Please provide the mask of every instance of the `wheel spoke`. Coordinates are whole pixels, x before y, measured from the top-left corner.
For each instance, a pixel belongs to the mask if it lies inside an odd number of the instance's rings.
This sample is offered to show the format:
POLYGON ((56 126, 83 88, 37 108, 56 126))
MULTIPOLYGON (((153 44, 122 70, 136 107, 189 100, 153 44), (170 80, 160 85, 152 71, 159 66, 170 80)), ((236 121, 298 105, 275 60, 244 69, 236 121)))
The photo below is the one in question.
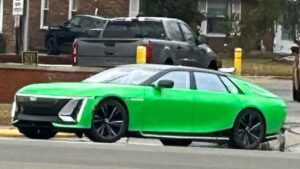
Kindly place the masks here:
POLYGON ((105 118, 106 116, 107 118, 107 108, 106 104, 102 104, 100 107, 102 112, 105 118))
POLYGON ((249 117, 248 121, 249 119, 248 123, 248 127, 251 127, 252 125, 253 116, 251 112, 249 115, 249 117))
POLYGON ((106 124, 107 129, 110 135, 112 136, 116 136, 117 135, 113 129, 112 129, 110 125, 106 124))
POLYGON ((93 122, 94 124, 103 123, 104 122, 103 119, 95 119, 93 122))
POLYGON ((118 126, 116 127, 121 127, 124 123, 124 121, 120 121, 122 120, 118 121, 114 121, 108 122, 109 125, 118 126))
POLYGON ((244 136, 243 142, 245 145, 249 145, 249 137, 247 133, 245 133, 244 136))
POLYGON ((102 136, 103 136, 104 129, 104 125, 100 125, 102 126, 100 127, 95 131, 98 133, 102 136))
POLYGON ((263 124, 260 122, 256 124, 249 129, 249 131, 254 131, 258 129, 259 129, 259 127, 263 124))
POLYGON ((110 115, 109 120, 113 120, 112 119, 117 113, 117 109, 119 108, 115 107, 114 107, 110 115))
POLYGON ((259 137, 258 137, 254 134, 250 132, 249 131, 250 139, 251 141, 251 138, 254 138, 254 141, 259 141, 259 137))

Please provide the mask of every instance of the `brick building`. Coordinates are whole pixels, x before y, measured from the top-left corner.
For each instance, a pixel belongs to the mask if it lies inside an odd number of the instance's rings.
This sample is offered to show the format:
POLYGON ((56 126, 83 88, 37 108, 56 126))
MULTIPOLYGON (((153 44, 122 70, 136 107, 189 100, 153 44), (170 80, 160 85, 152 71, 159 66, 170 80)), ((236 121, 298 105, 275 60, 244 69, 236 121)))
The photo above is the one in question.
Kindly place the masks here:
MULTIPOLYGON (((54 26, 64 22, 75 14, 88 14, 93 15, 96 13, 101 16, 108 17, 126 16, 131 15, 136 15, 139 4, 138 5, 139 0, 24 0, 24 10, 20 25, 21 39, 24 50, 44 50, 44 35, 49 26, 54 26)), ((14 17, 12 14, 13 0, 0 0, 0 52, 13 53, 15 52, 16 41, 16 32, 14 27, 15 21, 14 17)))

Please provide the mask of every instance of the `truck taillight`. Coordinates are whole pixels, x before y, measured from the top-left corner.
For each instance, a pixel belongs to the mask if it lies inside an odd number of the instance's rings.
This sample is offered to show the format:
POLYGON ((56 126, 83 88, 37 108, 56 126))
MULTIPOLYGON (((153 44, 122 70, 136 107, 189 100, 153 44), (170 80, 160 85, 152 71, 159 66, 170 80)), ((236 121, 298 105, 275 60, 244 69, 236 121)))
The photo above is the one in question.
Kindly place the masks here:
POLYGON ((136 58, 136 62, 137 64, 141 64, 152 63, 153 59, 152 60, 153 52, 153 48, 151 42, 148 42, 146 45, 140 46, 137 47, 136 58))
POLYGON ((152 44, 149 40, 148 44, 145 45, 146 49, 146 63, 152 63, 153 61, 153 49, 152 44))
POLYGON ((78 57, 78 40, 77 42, 76 38, 72 44, 71 57, 72 57, 73 65, 77 65, 78 59, 77 61, 78 57))

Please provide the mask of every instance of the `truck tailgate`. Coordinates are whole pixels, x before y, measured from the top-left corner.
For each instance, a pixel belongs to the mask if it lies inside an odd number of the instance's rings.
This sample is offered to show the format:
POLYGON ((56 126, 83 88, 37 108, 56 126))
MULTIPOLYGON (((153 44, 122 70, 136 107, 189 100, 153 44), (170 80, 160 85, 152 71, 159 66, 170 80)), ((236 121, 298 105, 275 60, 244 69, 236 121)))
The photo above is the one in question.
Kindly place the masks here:
POLYGON ((142 44, 141 39, 89 39, 91 38, 83 39, 83 38, 78 40, 78 65, 83 66, 114 66, 124 64, 131 64, 136 62, 136 47, 140 44, 142 44))

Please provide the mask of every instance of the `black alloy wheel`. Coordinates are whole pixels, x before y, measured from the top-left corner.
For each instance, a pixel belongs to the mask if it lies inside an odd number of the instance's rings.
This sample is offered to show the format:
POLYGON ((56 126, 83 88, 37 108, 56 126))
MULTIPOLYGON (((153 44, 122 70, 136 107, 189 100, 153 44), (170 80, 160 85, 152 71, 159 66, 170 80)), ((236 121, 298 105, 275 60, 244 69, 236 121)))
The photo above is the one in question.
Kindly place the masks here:
POLYGON ((235 122, 234 127, 232 132, 231 143, 233 145, 239 148, 246 149, 257 149, 264 137, 265 133, 265 125, 264 120, 261 114, 255 110, 249 109, 240 113, 235 122))
POLYGON ((92 126, 90 132, 86 133, 86 136, 91 140, 97 142, 105 142, 110 143, 118 141, 118 140, 124 136, 127 130, 128 122, 128 118, 126 110, 123 105, 119 102, 115 100, 111 99, 107 100, 105 100, 100 103, 95 110, 92 122, 92 126))
POLYGON ((189 146, 192 142, 192 140, 180 139, 160 139, 161 143, 166 146, 181 146, 185 147, 189 146))
POLYGON ((33 139, 50 139, 54 137, 57 133, 57 132, 51 129, 42 129, 31 127, 27 127, 29 128, 18 128, 19 131, 27 137, 33 139))

